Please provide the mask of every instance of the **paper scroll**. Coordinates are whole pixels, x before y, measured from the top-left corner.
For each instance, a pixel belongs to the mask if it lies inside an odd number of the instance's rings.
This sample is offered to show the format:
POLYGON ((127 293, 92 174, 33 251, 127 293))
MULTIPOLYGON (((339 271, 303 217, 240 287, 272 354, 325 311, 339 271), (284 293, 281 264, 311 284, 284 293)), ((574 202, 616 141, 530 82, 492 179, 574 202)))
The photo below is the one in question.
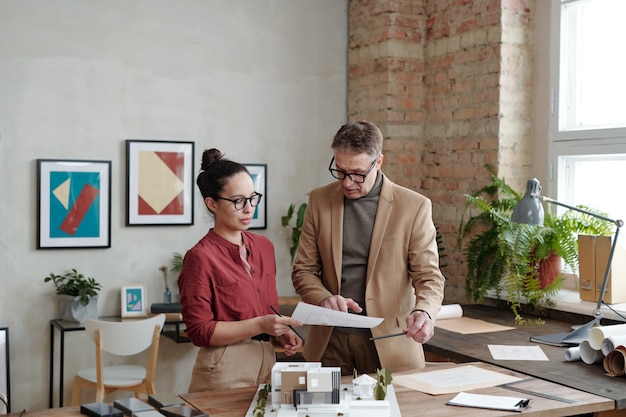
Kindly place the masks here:
POLYGON ((623 346, 618 346, 615 350, 611 351, 603 360, 603 366, 605 370, 609 376, 623 376, 625 373, 625 366, 626 348, 623 346))
POLYGON ((565 357, 566 361, 576 361, 581 360, 580 349, 581 348, 579 346, 571 347, 565 350, 565 357))
POLYGON ((626 334, 621 336, 610 336, 604 339, 602 342, 601 350, 605 356, 610 352, 617 348, 618 346, 622 345, 626 346, 626 334))
POLYGON ((463 316, 463 312, 462 307, 458 304, 447 304, 442 306, 437 316, 437 320, 442 320, 446 319, 459 318, 463 316))
POLYGON ((590 331, 588 341, 593 349, 600 350, 602 345, 603 340, 610 336, 626 336, 626 324, 620 324, 618 325, 601 326, 593 327, 590 331))
POLYGON ((592 347, 589 342, 585 340, 579 344, 580 350, 580 356, 583 362, 587 364, 593 364, 601 362, 604 358, 604 356, 600 350, 597 350, 592 347))

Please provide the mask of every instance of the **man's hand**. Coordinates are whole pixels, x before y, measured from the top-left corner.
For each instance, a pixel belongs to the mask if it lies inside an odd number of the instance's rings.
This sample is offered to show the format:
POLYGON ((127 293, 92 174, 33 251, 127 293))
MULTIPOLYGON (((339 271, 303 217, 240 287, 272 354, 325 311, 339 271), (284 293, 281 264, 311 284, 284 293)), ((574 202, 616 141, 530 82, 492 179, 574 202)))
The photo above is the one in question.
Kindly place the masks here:
POLYGON ((327 308, 333 310, 344 312, 348 312, 348 309, 355 313, 359 313, 363 311, 363 310, 355 301, 350 298, 345 298, 340 295, 333 295, 322 300, 319 305, 322 307, 327 308))
POLYGON ((408 337, 412 338, 414 341, 424 344, 434 335, 434 326, 433 322, 427 313, 422 311, 415 311, 406 318, 406 328, 404 331, 408 337))

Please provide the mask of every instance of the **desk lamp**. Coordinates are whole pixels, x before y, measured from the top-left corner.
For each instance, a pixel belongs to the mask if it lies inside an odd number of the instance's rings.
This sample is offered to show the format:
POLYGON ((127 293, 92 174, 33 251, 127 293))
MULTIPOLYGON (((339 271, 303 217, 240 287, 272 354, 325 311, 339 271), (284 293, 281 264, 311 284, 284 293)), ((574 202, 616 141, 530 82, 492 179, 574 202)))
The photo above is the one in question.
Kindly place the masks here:
POLYGON ((559 333, 550 335, 533 337, 535 341, 553 344, 570 345, 577 345, 588 338, 590 330, 594 325, 599 324, 602 318, 601 309, 611 269, 611 265, 618 239, 620 229, 623 225, 623 220, 614 220, 598 214, 545 197, 540 195, 540 183, 535 177, 527 181, 527 188, 524 196, 516 206, 511 217, 511 221, 532 225, 542 225, 544 218, 543 208, 540 201, 544 201, 595 217, 615 224, 616 228, 601 288, 596 307, 593 311, 594 318, 589 322, 569 333, 559 333))

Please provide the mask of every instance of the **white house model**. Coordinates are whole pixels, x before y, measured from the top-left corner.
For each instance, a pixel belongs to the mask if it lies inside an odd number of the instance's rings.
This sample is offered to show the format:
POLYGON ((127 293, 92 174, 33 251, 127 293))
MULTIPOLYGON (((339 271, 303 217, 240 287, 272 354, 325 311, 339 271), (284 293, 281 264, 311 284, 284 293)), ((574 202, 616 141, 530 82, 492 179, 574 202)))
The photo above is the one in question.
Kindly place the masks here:
POLYGON ((271 407, 278 410, 277 416, 283 417, 316 416, 335 416, 340 415, 354 417, 390 417, 390 403, 386 400, 375 400, 373 396, 373 389, 377 380, 366 375, 354 379, 352 385, 341 385, 341 367, 324 367, 318 362, 278 362, 273 366, 271 385, 271 407))

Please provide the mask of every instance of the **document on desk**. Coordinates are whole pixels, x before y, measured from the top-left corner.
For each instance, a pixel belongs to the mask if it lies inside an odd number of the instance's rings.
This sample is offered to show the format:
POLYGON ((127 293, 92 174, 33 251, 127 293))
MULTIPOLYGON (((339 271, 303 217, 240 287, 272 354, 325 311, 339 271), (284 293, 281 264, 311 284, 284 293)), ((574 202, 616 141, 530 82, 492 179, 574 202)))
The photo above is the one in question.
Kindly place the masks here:
POLYGON ((457 318, 453 318, 441 320, 439 318, 435 323, 435 327, 454 332, 464 334, 468 334, 485 333, 510 330, 514 329, 514 327, 500 325, 482 320, 465 317, 461 317, 457 318))
POLYGON ((526 398, 477 394, 461 392, 446 403, 450 405, 500 410, 521 412, 523 410, 530 404, 530 399, 526 398))
POLYGON ((369 317, 356 314, 342 312, 302 302, 299 302, 291 315, 292 318, 300 321, 305 325, 317 325, 341 327, 364 328, 372 328, 378 326, 383 320, 383 318, 369 317))
POLYGON ((408 375, 393 375, 393 382, 415 390, 434 395, 452 393, 490 387, 521 380, 520 378, 481 368, 470 365, 462 365, 435 371, 424 371, 408 375))
POLYGON ((548 357, 544 353, 540 346, 520 346, 498 345, 487 345, 494 360, 515 360, 538 361, 549 361, 548 357))

